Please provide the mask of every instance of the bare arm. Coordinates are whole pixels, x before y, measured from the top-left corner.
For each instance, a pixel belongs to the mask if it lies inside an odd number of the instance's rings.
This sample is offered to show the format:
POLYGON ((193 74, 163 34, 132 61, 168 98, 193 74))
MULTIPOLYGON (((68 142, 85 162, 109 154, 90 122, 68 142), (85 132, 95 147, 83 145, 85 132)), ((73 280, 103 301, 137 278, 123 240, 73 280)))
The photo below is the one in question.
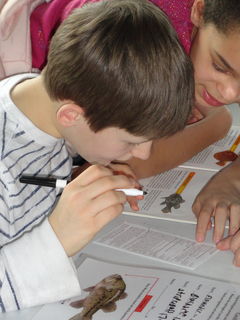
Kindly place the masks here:
POLYGON ((153 144, 151 156, 148 160, 141 160, 134 158, 128 161, 128 163, 135 173, 138 179, 146 177, 160 173, 175 167, 186 161, 199 152, 211 144, 224 137, 227 133, 232 123, 232 118, 230 113, 226 107, 212 109, 202 120, 193 124, 189 125, 182 131, 170 137, 156 140, 153 144))
POLYGON ((235 265, 240 266, 240 230, 239 232, 240 224, 240 158, 238 158, 230 165, 223 169, 212 178, 201 191, 196 198, 193 205, 193 211, 197 217, 196 240, 201 242, 204 241, 207 231, 211 228, 211 219, 214 223, 214 228, 213 239, 216 244, 218 249, 223 250, 231 250, 234 254, 234 261, 235 265), (224 235, 224 230, 227 220, 229 220, 229 227, 228 236, 223 239, 224 235))

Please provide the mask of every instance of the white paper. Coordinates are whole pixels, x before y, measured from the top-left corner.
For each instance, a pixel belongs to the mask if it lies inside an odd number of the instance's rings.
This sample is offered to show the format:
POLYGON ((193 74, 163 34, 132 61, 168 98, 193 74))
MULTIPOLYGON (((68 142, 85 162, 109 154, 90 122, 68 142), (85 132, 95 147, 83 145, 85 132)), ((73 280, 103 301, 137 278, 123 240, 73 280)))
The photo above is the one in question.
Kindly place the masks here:
POLYGON ((154 176, 152 177, 140 180, 140 182, 143 188, 147 193, 142 201, 139 202, 140 211, 133 211, 128 204, 125 205, 123 214, 158 219, 169 220, 186 223, 196 224, 196 218, 192 211, 192 206, 193 202, 200 191, 213 176, 218 171, 230 163, 229 161, 223 162, 225 166, 220 166, 217 164, 218 160, 214 158, 215 154, 224 151, 231 151, 238 155, 240 148, 240 126, 232 126, 225 138, 211 145, 188 161, 178 167, 154 176))
POLYGON ((218 171, 229 164, 231 162, 227 161, 222 167, 217 164, 218 160, 214 158, 214 154, 219 152, 231 150, 232 148, 237 155, 240 151, 240 141, 239 137, 240 133, 240 126, 232 126, 229 131, 227 135, 222 139, 211 145, 203 150, 179 167, 188 168, 193 167, 191 168, 213 171, 218 171))
POLYGON ((197 243, 196 241, 177 236, 167 233, 162 232, 126 222, 124 222, 109 232, 97 238, 95 243, 135 254, 141 255, 164 262, 192 270, 209 259, 218 251, 214 245, 205 243, 197 243))
MULTIPOLYGON (((127 297, 116 302, 116 311, 105 313, 100 309, 93 315, 92 320, 176 320, 184 319, 187 320, 238 320, 240 315, 240 287, 219 281, 211 280, 186 274, 157 269, 143 268, 119 265, 87 258, 80 266, 78 270, 82 288, 84 288, 95 285, 104 278, 112 274, 120 274, 126 284, 126 289, 127 297)), ((62 304, 56 304, 46 305, 34 316, 32 320, 67 320, 75 314, 79 314, 82 310, 73 308, 69 305, 69 300, 62 304)), ((88 293, 83 292, 82 296, 71 300, 75 301, 88 295, 88 293)))
POLYGON ((196 224, 196 219, 194 214, 192 211, 192 205, 196 196, 207 182, 214 174, 214 172, 210 172, 198 170, 189 170, 181 168, 176 168, 155 176, 140 180, 140 182, 147 194, 145 195, 143 200, 139 201, 139 211, 133 211, 127 203, 124 209, 124 214, 157 219, 170 220, 180 222, 196 224), (166 197, 178 193, 178 191, 183 201, 178 207, 172 206, 170 212, 164 212, 164 208, 166 208, 166 204, 164 204, 166 197), (180 193, 179 190, 183 190, 180 193))

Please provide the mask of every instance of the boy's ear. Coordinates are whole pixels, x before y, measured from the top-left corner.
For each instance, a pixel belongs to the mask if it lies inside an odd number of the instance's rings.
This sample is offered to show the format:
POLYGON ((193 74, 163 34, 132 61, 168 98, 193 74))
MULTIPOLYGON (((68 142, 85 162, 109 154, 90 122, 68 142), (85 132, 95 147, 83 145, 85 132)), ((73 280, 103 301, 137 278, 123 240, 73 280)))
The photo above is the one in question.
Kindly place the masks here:
POLYGON ((201 27, 200 26, 203 20, 204 1, 205 0, 194 0, 194 2, 192 6, 191 13, 191 20, 193 24, 197 27, 201 27))
POLYGON ((57 111, 57 119, 60 124, 65 127, 75 126, 79 121, 81 119, 84 117, 84 113, 83 109, 79 106, 73 103, 69 103, 62 105, 57 111))

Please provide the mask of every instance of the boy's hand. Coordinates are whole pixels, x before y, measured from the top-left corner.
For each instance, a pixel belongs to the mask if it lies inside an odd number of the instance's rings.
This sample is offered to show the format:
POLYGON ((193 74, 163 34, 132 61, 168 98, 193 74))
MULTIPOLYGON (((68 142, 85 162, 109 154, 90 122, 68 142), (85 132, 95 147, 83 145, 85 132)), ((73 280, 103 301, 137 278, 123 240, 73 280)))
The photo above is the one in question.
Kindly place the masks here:
MULTIPOLYGON (((135 184, 134 188, 141 189, 141 185, 138 182, 136 176, 128 164, 124 163, 122 163, 112 162, 108 167, 112 169, 114 174, 117 175, 121 174, 122 175, 126 175, 126 176, 135 180, 135 184)), ((138 211, 139 210, 138 201, 143 199, 145 197, 141 196, 129 196, 128 195, 127 200, 132 210, 138 211)), ((83 165, 73 169, 72 177, 72 181, 74 179, 91 165, 92 164, 86 163, 83 165)))
MULTIPOLYGON (((114 163, 114 162, 110 164, 109 167, 113 170, 114 174, 118 175, 120 174, 125 175, 130 178, 134 180, 135 182, 134 188, 141 189, 141 185, 138 182, 136 176, 128 164, 122 163, 114 163)), ((138 201, 143 199, 145 197, 143 196, 129 196, 128 195, 127 200, 132 210, 137 211, 139 210, 138 201)))
POLYGON ((131 188, 135 187, 135 180, 124 175, 115 175, 111 169, 98 165, 93 165, 87 169, 69 184, 65 188, 56 207, 50 216, 49 221, 52 227, 68 256, 72 256, 85 246, 95 235, 101 229, 108 223, 115 218, 122 212, 124 203, 126 202, 126 195, 122 192, 114 191, 118 188, 131 188))
MULTIPOLYGON (((237 160, 213 177, 202 190, 196 198, 193 204, 193 211, 195 214, 197 219, 196 236, 196 241, 204 241, 207 230, 211 228, 211 219, 214 219, 214 228, 213 239, 216 244, 223 239, 226 222, 229 220, 229 236, 234 236, 240 227, 240 162, 238 158, 237 160)), ((239 242, 239 248, 240 246, 240 240, 239 242)))

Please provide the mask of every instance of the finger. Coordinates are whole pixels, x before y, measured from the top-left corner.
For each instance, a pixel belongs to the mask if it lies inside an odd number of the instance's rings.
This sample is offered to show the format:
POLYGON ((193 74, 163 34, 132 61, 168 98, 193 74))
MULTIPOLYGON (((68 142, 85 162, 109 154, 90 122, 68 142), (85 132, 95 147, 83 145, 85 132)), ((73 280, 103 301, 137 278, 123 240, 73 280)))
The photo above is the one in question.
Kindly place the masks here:
POLYGON ((197 220, 196 233, 196 239, 198 242, 202 242, 205 240, 206 234, 209 224, 211 221, 211 217, 213 212, 213 208, 209 206, 204 206, 200 212, 197 220))
POLYGON ((89 167, 84 171, 69 184, 70 185, 73 187, 76 186, 85 186, 90 184, 94 181, 99 179, 100 178, 113 175, 113 174, 112 170, 108 168, 101 165, 93 165, 89 167))
MULTIPOLYGON (((80 244, 81 247, 85 246, 89 241, 91 241, 94 236, 106 225, 122 213, 123 209, 123 205, 119 204, 116 205, 112 206, 105 209, 91 219, 90 220, 86 225, 90 227, 83 229, 82 230, 82 236, 84 232, 84 235, 83 240, 80 244)), ((78 245, 79 247, 79 242, 78 245)))
POLYGON ((112 170, 103 166, 97 165, 93 165, 87 169, 67 186, 65 189, 69 190, 73 189, 77 187, 83 187, 88 188, 87 191, 84 189, 82 190, 88 198, 92 198, 106 191, 121 188, 132 188, 135 184, 135 180, 129 178, 124 175, 114 176, 112 170))
POLYGON ((109 167, 113 170, 115 174, 125 174, 130 176, 136 179, 136 175, 135 174, 129 165, 124 163, 123 164, 121 163, 114 163, 114 162, 110 164, 109 167))
POLYGON ((218 243, 223 237, 225 229, 226 222, 229 215, 229 210, 228 206, 224 203, 219 203, 221 204, 218 204, 215 210, 214 217, 214 226, 213 241, 216 243, 218 243))
POLYGON ((240 247, 240 231, 237 232, 232 236, 229 237, 232 238, 230 244, 230 249, 234 254, 240 247))
POLYGON ((216 245, 217 249, 222 250, 222 251, 229 250, 231 245, 232 237, 233 236, 229 236, 219 241, 216 245))
POLYGON ((123 206, 120 204, 110 207, 106 208, 95 217, 95 223, 97 230, 96 230, 97 232, 103 228, 104 226, 117 217, 121 214, 123 210, 123 206))
POLYGON ((230 250, 234 253, 239 249, 240 245, 240 231, 239 231, 234 235, 228 236, 222 240, 217 244, 217 248, 220 250, 230 250))
POLYGON ((239 230, 240 226, 240 205, 238 204, 232 204, 229 209, 230 213, 229 224, 229 235, 233 235, 239 230))
POLYGON ((197 218, 201 209, 201 203, 198 197, 194 200, 192 207, 192 210, 194 214, 196 217, 197 218))
POLYGON ((105 210, 110 207, 112 207, 118 205, 124 205, 125 202, 126 204, 127 199, 126 195, 122 192, 118 192, 111 190, 113 191, 108 191, 100 195, 93 200, 89 201, 87 209, 87 214, 90 215, 95 216, 97 215, 104 210, 105 210))
POLYGON ((108 166, 114 171, 112 172, 116 175, 126 175, 126 176, 135 180, 135 184, 134 187, 136 188, 140 188, 142 187, 138 181, 136 177, 136 176, 132 170, 129 166, 128 164, 115 164, 115 163, 108 166))
MULTIPOLYGON (((106 176, 98 179, 83 188, 82 191, 88 199, 93 199, 106 192, 112 190, 129 188, 133 188, 135 183, 134 180, 123 175, 114 175, 110 176, 106 176)), ((78 191, 81 192, 81 190, 78 191)))
POLYGON ((141 210, 140 209, 138 204, 138 200, 139 201, 144 199, 144 196, 136 196, 132 197, 128 196, 127 199, 128 202, 132 210, 137 211, 141 210))
MULTIPOLYGON (((142 200, 138 198, 140 198, 139 196, 137 197, 127 197, 127 200, 132 210, 137 211, 139 211, 138 200, 142 200)), ((143 198, 143 196, 140 197, 143 198)))

